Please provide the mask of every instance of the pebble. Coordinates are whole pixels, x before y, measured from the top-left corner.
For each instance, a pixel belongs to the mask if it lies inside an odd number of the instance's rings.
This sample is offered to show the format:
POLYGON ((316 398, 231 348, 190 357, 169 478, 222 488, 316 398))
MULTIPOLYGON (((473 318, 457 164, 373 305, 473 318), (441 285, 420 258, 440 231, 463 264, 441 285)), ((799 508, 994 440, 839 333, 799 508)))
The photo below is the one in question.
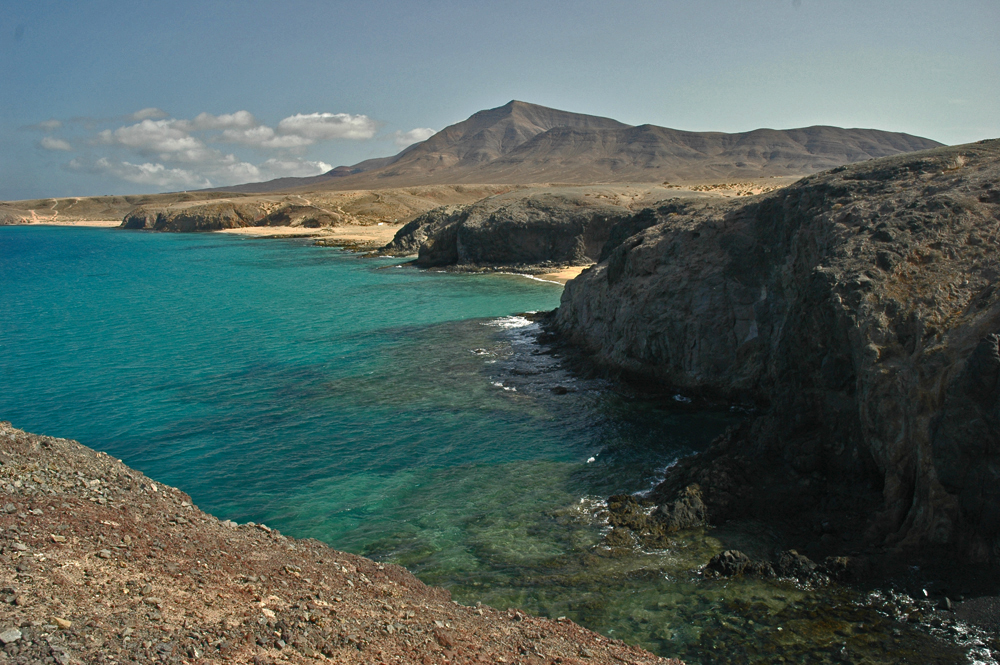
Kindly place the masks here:
POLYGON ((98 556, 101 558, 106 559, 110 559, 112 556, 111 550, 103 549, 98 552, 98 556))
POLYGON ((22 635, 21 631, 15 628, 11 628, 0 633, 0 641, 5 645, 15 642, 21 639, 22 635))

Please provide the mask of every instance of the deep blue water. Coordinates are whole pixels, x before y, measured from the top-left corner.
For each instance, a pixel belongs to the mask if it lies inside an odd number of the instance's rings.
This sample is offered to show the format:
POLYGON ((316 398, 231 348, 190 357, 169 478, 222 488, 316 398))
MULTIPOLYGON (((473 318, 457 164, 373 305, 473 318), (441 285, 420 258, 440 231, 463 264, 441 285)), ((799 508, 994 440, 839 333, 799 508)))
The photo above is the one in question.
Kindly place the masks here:
MULTIPOLYGON (((0 418, 28 431, 79 440, 190 494, 197 505, 223 519, 263 522, 292 536, 320 538, 334 547, 405 565, 427 582, 449 586, 457 599, 571 617, 599 631, 698 663, 707 648, 718 654, 717 626, 739 622, 742 611, 732 598, 750 598, 777 614, 819 601, 801 592, 752 581, 720 584, 702 581, 695 570, 724 546, 708 531, 684 535, 670 551, 611 557, 599 547, 603 525, 593 517, 602 496, 648 489, 676 457, 699 450, 734 420, 725 412, 697 412, 619 395, 600 382, 576 378, 536 342, 538 327, 516 313, 556 308, 562 287, 515 276, 450 274, 397 267, 398 260, 366 258, 302 241, 152 233, 86 228, 0 227, 0 418)), ((729 533, 728 545, 746 536, 729 533)))

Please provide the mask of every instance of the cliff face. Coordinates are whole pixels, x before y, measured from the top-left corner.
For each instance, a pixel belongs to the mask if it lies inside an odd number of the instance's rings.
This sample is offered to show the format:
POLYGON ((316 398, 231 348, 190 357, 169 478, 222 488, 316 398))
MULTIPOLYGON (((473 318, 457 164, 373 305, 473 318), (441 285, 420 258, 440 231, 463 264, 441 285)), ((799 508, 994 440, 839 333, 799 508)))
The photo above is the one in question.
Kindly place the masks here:
POLYGON ((752 399, 765 413, 744 436, 727 444, 746 457, 784 459, 801 472, 849 479, 874 478, 883 503, 867 526, 868 539, 906 547, 933 544, 956 548, 976 560, 1000 559, 1000 254, 1000 140, 868 161, 810 177, 786 189, 750 199, 711 206, 677 203, 638 214, 613 231, 601 263, 568 284, 553 324, 603 364, 692 392, 752 399))
POLYGON ((280 204, 265 202, 239 202, 223 201, 163 208, 141 206, 126 214, 120 228, 181 232, 211 231, 252 226, 287 226, 309 228, 338 225, 342 220, 339 214, 310 205, 280 204))
POLYGON ((609 235, 611 227, 632 215, 627 207, 611 204, 579 191, 551 189, 516 192, 489 197, 470 205, 437 208, 415 219, 400 230, 392 242, 382 249, 384 253, 398 255, 418 253, 417 265, 424 267, 453 265, 474 266, 511 266, 552 262, 583 266, 596 260, 609 235))

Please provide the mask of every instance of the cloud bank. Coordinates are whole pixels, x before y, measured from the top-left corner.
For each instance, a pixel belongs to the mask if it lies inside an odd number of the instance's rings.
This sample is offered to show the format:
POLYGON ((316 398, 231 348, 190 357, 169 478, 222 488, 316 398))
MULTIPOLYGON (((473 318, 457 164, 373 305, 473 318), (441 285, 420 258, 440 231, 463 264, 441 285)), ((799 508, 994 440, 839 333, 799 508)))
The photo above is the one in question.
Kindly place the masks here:
POLYGON ((25 128, 46 133, 37 144, 43 150, 62 152, 82 152, 65 165, 71 171, 99 175, 161 189, 185 189, 214 187, 286 177, 306 177, 329 171, 334 166, 321 159, 308 159, 305 154, 314 146, 330 141, 392 141, 399 149, 434 135, 433 129, 421 128, 379 135, 379 123, 366 115, 328 112, 300 113, 285 117, 273 126, 260 122, 250 111, 242 110, 218 115, 202 112, 191 118, 175 118, 159 108, 150 107, 113 119, 75 118, 65 123, 53 118, 25 128), (56 134, 69 135, 71 141, 56 134))

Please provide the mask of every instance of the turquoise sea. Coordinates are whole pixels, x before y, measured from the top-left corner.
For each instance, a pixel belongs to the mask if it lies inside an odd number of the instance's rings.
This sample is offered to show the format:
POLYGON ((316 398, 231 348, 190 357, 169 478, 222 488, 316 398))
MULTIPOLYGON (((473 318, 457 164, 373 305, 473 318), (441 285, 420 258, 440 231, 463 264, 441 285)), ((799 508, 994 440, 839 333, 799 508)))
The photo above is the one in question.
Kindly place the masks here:
POLYGON ((427 582, 449 587, 459 602, 519 607, 550 616, 565 615, 592 629, 689 662, 773 662, 777 652, 788 662, 838 662, 848 652, 856 662, 880 662, 885 653, 910 654, 905 662, 962 662, 969 645, 947 644, 890 617, 878 598, 829 594, 763 582, 703 580, 697 568, 724 546, 767 547, 766 528, 729 533, 706 529, 680 536, 671 550, 614 556, 602 546, 601 499, 611 494, 648 490, 675 459, 699 450, 735 419, 727 409, 693 411, 679 403, 636 397, 601 381, 576 377, 537 339, 538 325, 517 314, 557 307, 562 287, 513 275, 459 275, 400 267, 396 259, 370 259, 300 240, 253 239, 218 235, 177 235, 88 228, 0 227, 0 418, 28 431, 79 440, 190 494, 198 506, 222 518, 265 523, 291 536, 318 538, 340 549, 403 564, 427 582))

